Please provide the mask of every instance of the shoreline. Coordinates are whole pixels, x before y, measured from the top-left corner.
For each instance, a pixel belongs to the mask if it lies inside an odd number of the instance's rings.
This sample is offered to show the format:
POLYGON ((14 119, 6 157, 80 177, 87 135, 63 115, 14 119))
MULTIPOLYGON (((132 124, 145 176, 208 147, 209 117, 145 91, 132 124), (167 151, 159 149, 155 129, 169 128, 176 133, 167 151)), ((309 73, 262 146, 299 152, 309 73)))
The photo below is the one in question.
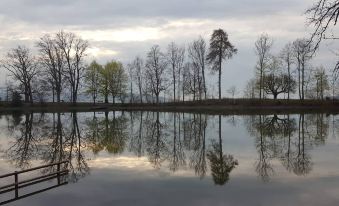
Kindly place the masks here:
POLYGON ((106 111, 148 111, 171 112, 207 113, 212 114, 244 114, 267 113, 317 113, 321 112, 324 113, 339 114, 339 100, 325 100, 270 100, 230 99, 223 99, 221 100, 206 100, 198 101, 172 102, 155 104, 149 103, 123 103, 125 104, 99 103, 94 104, 87 102, 81 102, 76 104, 63 102, 61 103, 44 103, 24 104, 19 107, 14 107, 7 103, 2 103, 0 106, 0 113, 5 113, 17 111, 25 113, 30 112, 83 112, 106 111))

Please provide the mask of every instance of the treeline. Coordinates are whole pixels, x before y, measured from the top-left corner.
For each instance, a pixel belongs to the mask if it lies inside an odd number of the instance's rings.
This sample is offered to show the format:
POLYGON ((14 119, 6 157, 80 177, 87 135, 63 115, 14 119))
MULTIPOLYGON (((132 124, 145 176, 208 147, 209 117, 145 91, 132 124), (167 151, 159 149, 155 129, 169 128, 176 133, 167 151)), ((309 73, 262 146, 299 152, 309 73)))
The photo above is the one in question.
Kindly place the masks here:
POLYGON ((221 75, 223 62, 237 53, 237 49, 230 43, 227 33, 220 28, 212 33, 208 48, 206 41, 201 37, 188 44, 187 48, 178 45, 174 42, 170 43, 164 53, 157 44, 153 46, 148 51, 145 59, 138 56, 131 63, 124 65, 115 59, 102 65, 94 61, 87 65, 85 59, 89 43, 75 34, 62 31, 52 35, 44 35, 35 45, 38 51, 38 55, 33 55, 31 50, 23 45, 10 50, 2 61, 2 66, 9 71, 14 82, 8 87, 17 94, 23 94, 25 102, 33 103, 33 101, 46 101, 46 96, 51 96, 54 103, 63 101, 63 97, 68 97, 71 102, 76 103, 81 90, 92 98, 94 103, 101 99, 108 104, 111 97, 114 104, 117 98, 123 104, 128 98, 130 102, 160 103, 160 94, 171 94, 173 101, 200 100, 208 98, 206 79, 206 73, 208 69, 219 75, 219 99, 221 99, 221 75))
MULTIPOLYGON (((87 101, 100 102, 118 102, 158 103, 162 100, 177 102, 181 101, 211 99, 213 90, 208 87, 206 76, 207 71, 218 75, 218 99, 222 98, 221 77, 224 61, 230 59, 237 53, 237 49, 230 42, 227 33, 221 29, 213 30, 208 46, 206 41, 200 37, 188 44, 187 47, 178 45, 174 42, 169 43, 164 52, 158 45, 152 46, 147 53, 145 58, 138 56, 131 62, 124 65, 115 59, 102 65, 95 61, 86 65, 86 55, 89 45, 87 41, 73 33, 62 31, 52 35, 45 35, 36 42, 35 46, 38 52, 35 56, 28 47, 20 46, 10 50, 1 61, 2 67, 8 70, 14 82, 7 85, 7 91, 12 91, 12 99, 18 100, 22 94, 26 103, 51 101, 62 102, 65 98, 74 103, 79 102, 78 94, 86 94, 87 101)), ((298 39, 286 45, 279 54, 273 55, 271 51, 273 46, 273 40, 267 34, 262 34, 255 43, 255 53, 258 59, 255 69, 255 78, 248 81, 244 94, 246 98, 257 98, 261 99, 268 98, 270 94, 276 100, 280 94, 284 94, 284 98, 289 99, 296 93, 301 101, 307 98, 324 100, 329 92, 334 98, 336 87, 337 75, 333 74, 330 79, 325 69, 321 66, 315 68, 310 64, 315 52, 314 47, 308 39, 298 39)), ((238 90, 234 86, 227 90, 233 98, 238 90)))
POLYGON ((279 94, 285 94, 284 98, 290 99, 292 94, 296 94, 300 100, 309 99, 319 99, 324 100, 327 94, 331 94, 332 98, 335 96, 337 84, 337 75, 336 71, 329 75, 323 66, 319 66, 315 67, 311 65, 311 61, 315 54, 316 48, 309 39, 296 39, 295 41, 287 43, 278 54, 272 54, 273 40, 266 34, 262 34, 255 43, 255 52, 257 56, 257 63, 255 67, 255 76, 253 79, 249 80, 245 89, 245 96, 249 98, 257 98, 262 99, 267 97, 268 95, 272 95, 275 100, 279 94))

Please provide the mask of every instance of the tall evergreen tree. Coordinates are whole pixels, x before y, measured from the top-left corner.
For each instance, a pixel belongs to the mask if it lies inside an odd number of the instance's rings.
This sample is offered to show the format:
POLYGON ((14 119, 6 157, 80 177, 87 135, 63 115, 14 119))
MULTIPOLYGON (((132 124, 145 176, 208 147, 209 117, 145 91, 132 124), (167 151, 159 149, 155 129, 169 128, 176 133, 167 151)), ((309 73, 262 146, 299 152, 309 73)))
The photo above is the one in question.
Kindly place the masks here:
POLYGON ((215 29, 211 37, 210 44, 209 53, 207 56, 207 61, 212 65, 211 69, 213 70, 211 71, 218 71, 219 75, 219 79, 218 83, 219 87, 219 99, 221 99, 221 79, 222 61, 233 57, 233 55, 237 53, 237 49, 231 44, 228 38, 228 34, 223 30, 221 29, 217 29, 216 31, 215 29))

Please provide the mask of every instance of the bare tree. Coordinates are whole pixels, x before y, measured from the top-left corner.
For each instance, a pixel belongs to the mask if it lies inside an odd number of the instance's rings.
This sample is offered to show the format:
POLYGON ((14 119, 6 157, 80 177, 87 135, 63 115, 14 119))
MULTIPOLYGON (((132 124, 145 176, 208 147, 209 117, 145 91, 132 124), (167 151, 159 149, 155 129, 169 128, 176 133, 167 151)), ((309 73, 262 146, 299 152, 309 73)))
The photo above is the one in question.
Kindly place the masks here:
POLYGON ((308 16, 308 24, 314 27, 314 30, 311 37, 310 42, 315 42, 315 47, 313 48, 318 48, 320 43, 326 32, 331 25, 336 26, 338 20, 339 14, 339 1, 337 0, 317 0, 315 4, 306 11, 306 13, 308 16))
POLYGON ((3 67, 7 69, 10 72, 14 79, 19 81, 20 85, 19 86, 23 88, 24 95, 25 99, 24 98, 25 102, 28 102, 33 103, 32 85, 32 81, 34 81, 34 79, 38 74, 38 68, 36 60, 32 55, 30 51, 27 47, 23 46, 18 46, 18 47, 10 50, 5 58, 2 62, 3 67))
POLYGON ((299 98, 304 101, 305 95, 305 71, 307 62, 312 58, 313 50, 312 51, 312 46, 307 39, 298 39, 293 42, 293 46, 294 56, 296 60, 297 65, 298 77, 298 82, 299 98))
MULTIPOLYGON (((293 50, 293 45, 291 43, 287 43, 283 49, 280 54, 280 57, 283 61, 285 65, 287 70, 288 80, 292 79, 291 68, 291 67, 294 63, 293 50)), ((290 97, 290 91, 288 91, 287 94, 287 98, 289 101, 290 97)))
POLYGON ((314 86, 313 90, 316 95, 314 96, 318 99, 324 100, 325 92, 325 91, 330 89, 329 87, 329 83, 327 75, 325 70, 323 66, 321 66, 317 68, 316 69, 313 73, 313 80, 314 86))
POLYGON ((219 30, 214 30, 214 31, 211 37, 210 44, 209 53, 207 56, 207 61, 213 66, 211 67, 212 71, 218 71, 219 73, 219 82, 218 80, 219 88, 219 99, 221 99, 221 80, 222 62, 223 60, 232 58, 234 54, 238 53, 237 52, 237 49, 231 44, 228 38, 228 34, 224 31, 221 29, 217 29, 219 30))
POLYGON ((173 95, 174 103, 176 100, 176 92, 177 82, 181 83, 180 82, 180 76, 181 70, 183 66, 184 60, 185 50, 184 48, 180 48, 173 42, 172 42, 168 45, 167 54, 167 61, 171 68, 171 72, 173 87, 173 95))
POLYGON ((160 51, 160 47, 158 45, 154 45, 150 50, 147 55, 146 70, 146 75, 148 78, 149 86, 153 94, 154 93, 156 97, 156 102, 158 105, 159 101, 159 94, 167 88, 167 81, 168 81, 165 73, 167 65, 167 63, 164 54, 160 51))
POLYGON ((84 58, 86 55, 86 51, 88 47, 88 42, 75 35, 74 33, 69 33, 62 31, 56 34, 56 43, 62 51, 65 58, 66 66, 65 64, 65 69, 64 73, 66 78, 69 82, 71 89, 71 101, 75 104, 77 101, 78 93, 80 85, 81 79, 83 75, 85 67, 84 66, 84 58))
POLYGON ((203 91, 202 82, 202 77, 200 74, 200 69, 199 65, 195 63, 187 62, 185 65, 184 71, 185 75, 183 81, 184 79, 184 93, 189 95, 193 95, 193 101, 195 101, 198 97, 200 101, 201 99, 201 95, 203 91))
POLYGON ((276 98, 277 100, 277 96, 282 93, 294 92, 295 86, 296 84, 294 80, 287 74, 282 70, 282 64, 279 58, 274 56, 273 56, 269 59, 271 59, 270 63, 268 67, 268 74, 264 74, 263 90, 264 90, 266 94, 272 94, 275 100, 276 98))
POLYGON ((140 103, 143 103, 143 98, 142 89, 143 91, 142 84, 143 83, 142 81, 144 64, 143 60, 139 57, 136 57, 132 64, 134 69, 134 74, 133 79, 137 81, 137 84, 139 92, 140 103))
POLYGON ((262 34, 255 43, 255 52, 258 57, 258 60, 256 68, 258 70, 259 74, 259 98, 262 99, 263 97, 263 88, 265 71, 268 65, 270 55, 270 51, 273 44, 273 42, 267 34, 262 34))
POLYGON ((54 39, 49 35, 45 35, 36 44, 39 50, 40 54, 40 62, 45 70, 46 76, 49 81, 48 81, 52 88, 53 98, 53 102, 54 100, 54 91, 56 94, 57 102, 61 102, 61 94, 63 87, 64 80, 63 76, 64 62, 64 54, 62 50, 60 49, 56 43, 55 39, 54 39))
POLYGON ((245 87, 244 92, 244 97, 247 98, 253 99, 257 97, 258 95, 259 97, 257 81, 255 78, 253 78, 249 80, 248 81, 245 87))
POLYGON ((200 86, 202 89, 203 87, 204 97, 206 100, 207 96, 206 80, 205 76, 206 58, 206 44, 205 40, 201 37, 199 37, 199 38, 191 43, 188 48, 188 53, 190 58, 193 63, 199 66, 199 76, 201 73, 202 82, 200 86))
POLYGON ((133 61, 132 65, 134 72, 133 76, 133 80, 136 80, 137 82, 139 93, 140 103, 142 103, 142 85, 143 75, 144 61, 139 57, 135 57, 134 61, 133 61))
POLYGON ((232 97, 233 99, 234 97, 237 92, 237 90, 236 85, 235 87, 234 85, 230 87, 227 91, 232 97))
POLYGON ((133 64, 128 64, 127 66, 128 74, 130 85, 130 103, 134 102, 133 87, 134 72, 134 68, 135 69, 133 64))

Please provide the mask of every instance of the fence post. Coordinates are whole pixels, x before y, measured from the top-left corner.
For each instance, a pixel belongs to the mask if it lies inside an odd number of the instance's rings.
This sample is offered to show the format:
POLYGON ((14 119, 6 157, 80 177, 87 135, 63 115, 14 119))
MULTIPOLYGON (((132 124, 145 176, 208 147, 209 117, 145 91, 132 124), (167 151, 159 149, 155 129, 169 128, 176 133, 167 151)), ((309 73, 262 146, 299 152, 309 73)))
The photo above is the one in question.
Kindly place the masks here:
POLYGON ((16 170, 14 175, 15 177, 15 198, 18 198, 18 174, 16 170))
POLYGON ((60 161, 57 165, 57 180, 59 186, 60 183, 60 163, 61 165, 60 161))

